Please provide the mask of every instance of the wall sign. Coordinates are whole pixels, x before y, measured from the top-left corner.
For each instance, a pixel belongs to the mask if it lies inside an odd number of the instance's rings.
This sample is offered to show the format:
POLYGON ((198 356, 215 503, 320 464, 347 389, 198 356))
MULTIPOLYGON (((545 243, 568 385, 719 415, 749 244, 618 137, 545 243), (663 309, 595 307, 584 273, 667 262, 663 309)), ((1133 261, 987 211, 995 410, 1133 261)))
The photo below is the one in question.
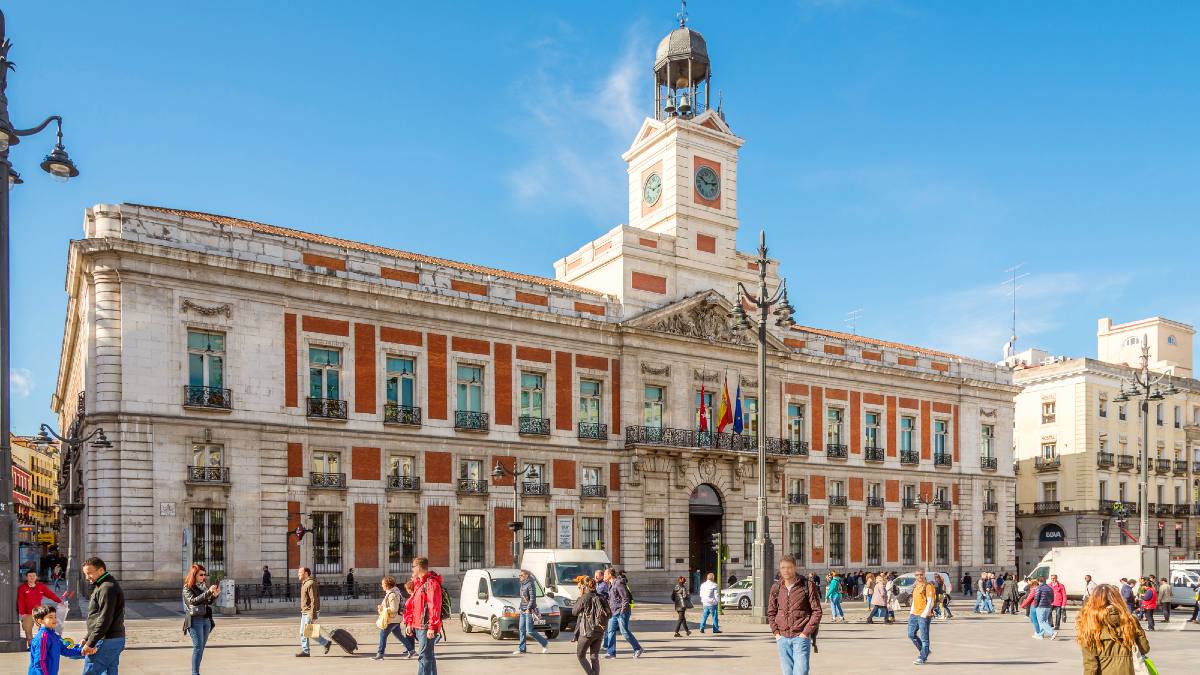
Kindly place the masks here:
POLYGON ((557 547, 561 549, 568 549, 573 548, 573 519, 568 517, 558 518, 557 539, 557 547))
POLYGON ((1066 542, 1065 533, 1061 527, 1055 524, 1048 524, 1041 529, 1039 536, 1039 543, 1061 544, 1066 542))

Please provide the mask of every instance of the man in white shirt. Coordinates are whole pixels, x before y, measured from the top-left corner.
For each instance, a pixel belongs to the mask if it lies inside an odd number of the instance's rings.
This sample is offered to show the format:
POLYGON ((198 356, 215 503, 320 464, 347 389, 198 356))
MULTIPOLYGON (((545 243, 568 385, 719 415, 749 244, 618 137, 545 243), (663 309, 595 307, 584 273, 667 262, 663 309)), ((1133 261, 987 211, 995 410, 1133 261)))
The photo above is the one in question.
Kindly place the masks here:
POLYGON ((713 634, 720 634, 718 622, 718 587, 715 581, 715 574, 709 573, 706 578, 706 581, 701 584, 699 591, 703 609, 700 625, 700 632, 704 634, 708 618, 711 615, 713 623, 713 634))
POLYGON ((1085 585, 1084 591, 1082 597, 1084 604, 1097 588, 1097 584, 1092 579, 1091 575, 1085 575, 1084 579, 1085 585))

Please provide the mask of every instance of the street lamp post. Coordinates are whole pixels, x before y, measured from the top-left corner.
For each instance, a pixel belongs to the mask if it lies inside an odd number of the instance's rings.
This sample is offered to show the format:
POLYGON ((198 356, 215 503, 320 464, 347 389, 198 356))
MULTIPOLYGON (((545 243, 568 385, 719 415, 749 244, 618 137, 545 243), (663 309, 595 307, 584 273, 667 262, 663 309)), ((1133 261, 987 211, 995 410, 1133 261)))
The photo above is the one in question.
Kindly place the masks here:
POLYGON ((66 180, 79 174, 62 143, 62 117, 50 116, 39 125, 28 129, 15 129, 9 119, 6 92, 8 71, 15 67, 7 57, 12 44, 5 36, 5 18, 0 11, 0 574, 8 580, 0 585, 0 652, 23 651, 16 607, 16 589, 19 560, 15 514, 12 504, 11 407, 10 397, 11 335, 9 232, 9 189, 23 181, 9 163, 9 149, 20 142, 20 138, 37 134, 53 122, 57 124, 58 142, 40 165, 56 179, 66 180))
POLYGON ((1140 485, 1138 505, 1139 511, 1139 526, 1138 543, 1143 546, 1149 545, 1149 515, 1148 510, 1149 478, 1149 401, 1157 401, 1180 392, 1170 381, 1170 375, 1165 373, 1153 375, 1149 368, 1149 349, 1148 336, 1143 334, 1141 353, 1141 367, 1136 370, 1122 384, 1121 392, 1114 399, 1117 403, 1138 399, 1143 421, 1142 441, 1140 454, 1140 485), (1166 380, 1166 386, 1161 385, 1166 380))
MULTIPOLYGON (((755 327, 746 309, 747 305, 758 311, 756 336, 758 365, 757 404, 759 412, 765 409, 767 324, 771 314, 776 316, 776 325, 785 328, 795 325, 792 316, 794 310, 787 298, 786 281, 782 282, 774 294, 769 293, 767 285, 767 273, 769 262, 765 240, 765 231, 760 231, 758 254, 759 289, 753 294, 742 283, 738 283, 738 298, 730 318, 736 318, 735 330, 749 330, 755 327)), ((774 566, 774 550, 768 527, 766 478, 767 466, 766 440, 764 419, 760 414, 757 424, 758 486, 757 513, 752 565, 753 593, 752 616, 756 622, 765 623, 769 583, 774 566)))
POLYGON ((513 521, 507 525, 513 534, 512 548, 513 566, 519 569, 521 548, 523 541, 523 522, 520 516, 520 497, 522 486, 522 479, 527 478, 533 481, 539 480, 539 472, 537 467, 532 465, 526 465, 517 470, 514 459, 514 470, 506 469, 499 461, 495 466, 492 475, 495 480, 508 476, 512 476, 514 483, 514 504, 513 521))

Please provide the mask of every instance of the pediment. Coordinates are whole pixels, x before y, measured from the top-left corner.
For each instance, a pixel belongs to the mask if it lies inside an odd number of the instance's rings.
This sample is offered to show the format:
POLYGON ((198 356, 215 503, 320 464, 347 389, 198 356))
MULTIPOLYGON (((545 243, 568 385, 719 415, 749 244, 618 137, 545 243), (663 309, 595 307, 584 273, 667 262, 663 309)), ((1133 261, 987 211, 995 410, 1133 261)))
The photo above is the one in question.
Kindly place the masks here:
POLYGON ((710 109, 690 121, 713 130, 731 135, 736 135, 728 124, 715 109, 710 109))
MULTIPOLYGON (((733 320, 728 316, 733 309, 733 303, 714 290, 707 290, 663 307, 649 311, 631 319, 622 324, 629 327, 715 342, 752 346, 756 341, 749 332, 733 330, 733 320)), ((768 346, 776 350, 786 352, 790 351, 780 339, 768 333, 768 346)))

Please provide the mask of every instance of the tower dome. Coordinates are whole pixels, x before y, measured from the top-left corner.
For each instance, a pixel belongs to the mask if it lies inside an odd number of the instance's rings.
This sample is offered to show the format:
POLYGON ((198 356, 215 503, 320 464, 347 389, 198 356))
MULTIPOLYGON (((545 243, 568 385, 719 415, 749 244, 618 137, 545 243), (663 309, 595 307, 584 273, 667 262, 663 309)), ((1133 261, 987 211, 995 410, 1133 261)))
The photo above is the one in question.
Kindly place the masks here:
MULTIPOLYGON (((692 74, 695 82, 706 79, 708 75, 709 61, 706 41, 700 33, 685 26, 681 26, 671 32, 661 40, 656 51, 656 55, 654 67, 656 73, 665 76, 666 72, 665 67, 668 61, 692 61, 695 65, 695 70, 692 74)), ((660 84, 670 84, 663 79, 659 79, 660 84)))
POLYGON ((711 70, 706 41, 700 33, 687 27, 686 11, 680 14, 680 25, 663 38, 657 47, 654 66, 655 92, 655 119, 666 119, 674 117, 689 119, 708 109, 710 100, 709 89, 711 70))

